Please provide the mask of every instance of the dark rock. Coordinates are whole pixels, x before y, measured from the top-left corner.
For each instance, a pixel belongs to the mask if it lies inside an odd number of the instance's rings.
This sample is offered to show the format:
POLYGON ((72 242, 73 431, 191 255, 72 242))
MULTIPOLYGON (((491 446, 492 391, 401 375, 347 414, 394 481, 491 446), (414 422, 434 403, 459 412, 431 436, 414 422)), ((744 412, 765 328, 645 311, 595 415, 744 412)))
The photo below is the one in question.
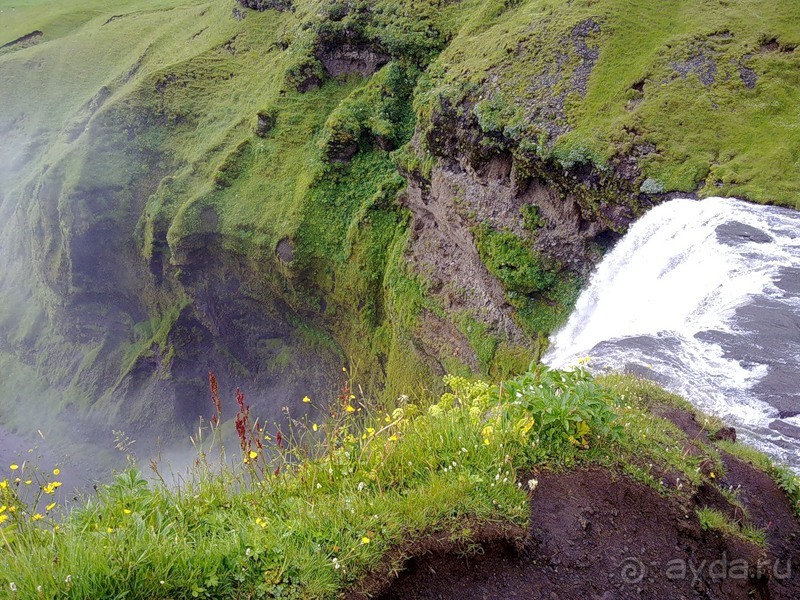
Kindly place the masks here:
POLYGON ((237 0, 245 7, 260 11, 270 10, 270 9, 283 12, 293 10, 293 5, 291 0, 237 0))
POLYGON ((712 436, 712 440, 717 441, 724 441, 737 442, 737 433, 735 427, 724 427, 719 430, 712 436))
POLYGON ((767 234, 759 229, 737 221, 732 221, 718 226, 716 229, 717 238, 719 242, 727 245, 734 246, 747 242, 764 243, 772 242, 772 238, 767 234))
POLYGON ((775 420, 769 424, 769 428, 788 437, 800 440, 800 427, 795 426, 780 420, 775 420))
POLYGON ((294 247, 291 241, 288 237, 283 237, 278 243, 276 247, 276 253, 280 260, 286 263, 291 262, 293 258, 294 247))
POLYGON ((0 46, 0 49, 11 48, 9 47, 15 46, 26 47, 37 43, 44 33, 38 29, 29 33, 0 46))
POLYGON ((751 68, 742 66, 739 70, 739 74, 741 79, 746 88, 752 89, 755 88, 758 80, 758 76, 756 72, 751 68))
POLYGON ((263 138, 267 136, 270 131, 274 128, 276 120, 276 116, 273 111, 266 110, 268 111, 259 111, 257 114, 257 121, 255 129, 255 134, 258 136, 263 138))
POLYGON ((357 45, 345 44, 327 46, 316 55, 329 77, 337 77, 344 74, 357 73, 365 77, 373 74, 390 61, 390 56, 365 45, 357 45))
POLYGON ((716 80, 717 68, 716 62, 709 54, 702 50, 687 60, 670 62, 670 66, 684 79, 691 74, 696 74, 703 85, 710 86, 714 84, 716 80))

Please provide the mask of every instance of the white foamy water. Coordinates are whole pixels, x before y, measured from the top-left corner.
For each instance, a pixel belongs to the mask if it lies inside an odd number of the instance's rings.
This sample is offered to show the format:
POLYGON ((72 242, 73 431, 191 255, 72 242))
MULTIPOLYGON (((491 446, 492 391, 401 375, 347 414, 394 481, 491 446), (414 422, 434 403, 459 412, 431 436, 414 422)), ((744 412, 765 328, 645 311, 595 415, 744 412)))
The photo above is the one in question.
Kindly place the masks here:
POLYGON ((580 358, 589 356, 592 370, 627 369, 656 380, 701 408, 735 425, 750 442, 797 469, 800 465, 800 391, 794 374, 800 366, 800 214, 790 210, 753 205, 733 199, 711 198, 700 201, 679 199, 660 204, 641 218, 598 266, 566 326, 555 335, 544 362, 562 368, 576 364, 580 358))

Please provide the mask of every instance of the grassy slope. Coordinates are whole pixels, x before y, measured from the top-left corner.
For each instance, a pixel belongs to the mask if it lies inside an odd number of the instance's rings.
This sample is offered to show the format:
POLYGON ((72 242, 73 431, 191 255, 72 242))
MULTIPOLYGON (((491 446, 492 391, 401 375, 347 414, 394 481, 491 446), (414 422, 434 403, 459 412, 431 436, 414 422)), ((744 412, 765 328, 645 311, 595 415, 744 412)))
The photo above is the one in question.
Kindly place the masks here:
POLYGON ((798 52, 762 49, 762 44, 774 39, 785 50, 800 45, 800 6, 788 0, 775 3, 757 0, 736 3, 668 1, 655 6, 647 0, 560 3, 544 1, 517 3, 506 9, 507 2, 484 3, 484 12, 469 22, 431 68, 438 86, 454 96, 475 85, 501 115, 494 127, 515 139, 535 145, 540 128, 528 117, 531 104, 541 93, 526 82, 545 71, 565 51, 567 74, 581 62, 569 54, 571 28, 585 19, 594 19, 601 31, 588 39, 600 49, 584 98, 575 95, 567 99, 566 118, 571 131, 557 139, 550 139, 546 150, 561 159, 576 151, 602 164, 620 152, 628 152, 633 144, 654 143, 658 151, 643 162, 643 178, 653 178, 666 190, 699 191, 701 195, 735 195, 762 202, 797 206, 798 183, 791 173, 797 170, 800 136, 790 116, 799 102, 797 79, 798 52), (699 68, 682 77, 672 65, 702 54, 713 60, 716 73, 713 85, 701 84, 699 68), (754 89, 747 88, 739 75, 740 67, 752 68, 759 80, 754 89))
MULTIPOLYGON (((44 597, 231 598, 252 597, 331 598, 375 570, 391 549, 435 533, 468 548, 481 524, 492 523, 520 537, 528 520, 527 494, 537 483, 529 480, 531 469, 560 469, 594 464, 621 470, 663 494, 689 503, 700 486, 713 486, 724 471, 716 448, 695 437, 691 440, 670 422, 652 415, 651 406, 688 405, 651 384, 630 377, 614 376, 597 383, 582 373, 544 372, 505 382, 504 388, 457 378, 448 379, 453 391, 431 406, 408 403, 390 414, 362 414, 355 396, 342 398, 321 423, 299 422, 279 443, 273 434, 255 433, 276 456, 268 460, 252 438, 243 465, 217 464, 218 446, 206 439, 204 452, 179 489, 161 483, 149 484, 133 469, 120 475, 95 498, 63 508, 60 490, 52 484, 62 474, 37 471, 35 463, 12 469, 0 484, 0 519, 6 547, 0 553, 0 590, 9 590, 12 583, 24 597, 40 586, 44 597), (680 487, 664 485, 663 473, 679 476, 680 487), (701 450, 685 452, 691 443, 701 450)), ((707 512, 699 514, 703 525, 762 542, 764 534, 707 512)), ((783 472, 781 481, 800 511, 799 479, 783 472)))

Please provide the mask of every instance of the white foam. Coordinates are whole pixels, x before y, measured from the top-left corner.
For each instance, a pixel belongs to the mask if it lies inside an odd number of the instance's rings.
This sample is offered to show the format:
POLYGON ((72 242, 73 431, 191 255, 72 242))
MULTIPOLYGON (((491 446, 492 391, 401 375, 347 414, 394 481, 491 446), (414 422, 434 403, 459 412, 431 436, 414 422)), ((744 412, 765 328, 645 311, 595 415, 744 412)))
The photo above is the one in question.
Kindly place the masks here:
MULTIPOLYGON (((768 368, 763 364, 744 364, 724 356, 722 348, 709 337, 696 334, 712 331, 718 335, 737 334, 733 317, 738 309, 761 295, 779 302, 788 312, 800 309, 800 299, 787 294, 773 283, 781 267, 800 267, 800 218, 795 212, 749 204, 733 199, 711 198, 700 201, 679 198, 659 205, 642 217, 598 266, 565 327, 555 334, 544 362, 556 367, 573 366, 602 342, 618 341, 601 347, 606 354, 589 363, 595 368, 623 368, 631 363, 651 368, 666 387, 682 395, 704 410, 724 418, 750 432, 764 430, 777 415, 777 410, 749 392, 766 375, 768 368), (716 227, 735 221, 756 228, 772 237, 773 242, 720 243, 716 227), (635 338, 646 335, 646 343, 635 338)), ((770 445, 766 436, 759 437, 759 443, 770 445)), ((786 453, 775 447, 773 454, 779 456, 786 453)), ((785 357, 797 364, 797 356, 785 357)))

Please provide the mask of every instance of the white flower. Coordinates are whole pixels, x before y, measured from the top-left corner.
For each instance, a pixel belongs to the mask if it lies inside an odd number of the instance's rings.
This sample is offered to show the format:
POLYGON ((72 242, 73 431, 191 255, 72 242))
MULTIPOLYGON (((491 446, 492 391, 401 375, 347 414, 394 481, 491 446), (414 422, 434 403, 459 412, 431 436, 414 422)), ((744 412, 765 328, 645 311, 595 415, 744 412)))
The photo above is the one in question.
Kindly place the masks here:
POLYGON ((531 491, 534 491, 538 485, 538 480, 534 478, 535 479, 530 479, 528 482, 528 486, 531 491))
POLYGON ((12 592, 16 592, 17 591, 17 587, 15 583, 14 582, 10 582, 10 588, 12 592))
POLYGON ((359 492, 363 490, 366 486, 366 485, 363 481, 358 483, 357 489, 359 492))

